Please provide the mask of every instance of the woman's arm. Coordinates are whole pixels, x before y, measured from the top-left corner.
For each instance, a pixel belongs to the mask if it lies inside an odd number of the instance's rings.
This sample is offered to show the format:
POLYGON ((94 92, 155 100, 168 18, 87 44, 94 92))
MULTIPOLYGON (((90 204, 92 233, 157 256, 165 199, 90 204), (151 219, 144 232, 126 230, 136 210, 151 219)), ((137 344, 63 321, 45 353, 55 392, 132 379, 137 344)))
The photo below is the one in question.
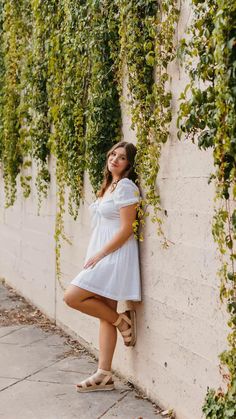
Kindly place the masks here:
POLYGON ((85 263, 84 267, 85 269, 95 265, 99 260, 121 247, 128 239, 133 233, 133 229, 132 225, 136 218, 136 210, 137 204, 133 204, 125 207, 120 208, 120 214, 121 224, 120 228, 114 236, 97 254, 92 257, 85 263))

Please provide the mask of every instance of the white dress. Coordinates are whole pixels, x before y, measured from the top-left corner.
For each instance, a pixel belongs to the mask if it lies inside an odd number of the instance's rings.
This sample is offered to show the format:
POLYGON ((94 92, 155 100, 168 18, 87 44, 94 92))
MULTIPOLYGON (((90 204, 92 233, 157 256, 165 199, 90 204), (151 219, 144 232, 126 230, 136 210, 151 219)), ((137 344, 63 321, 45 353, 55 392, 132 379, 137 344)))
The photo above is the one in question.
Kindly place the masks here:
MULTIPOLYGON (((137 301, 141 300, 141 291, 139 261, 138 242, 133 233, 126 242, 118 249, 101 259, 95 266, 82 270, 70 283, 97 294, 117 301, 122 300, 132 300, 137 301)), ((102 198, 97 199, 89 208, 92 214, 92 222, 93 230, 86 256, 86 261, 93 256, 99 251, 111 240, 120 227, 120 208, 139 202, 140 196, 139 190, 135 183, 128 178, 124 178, 119 181, 114 191, 108 195, 107 194, 102 198)))

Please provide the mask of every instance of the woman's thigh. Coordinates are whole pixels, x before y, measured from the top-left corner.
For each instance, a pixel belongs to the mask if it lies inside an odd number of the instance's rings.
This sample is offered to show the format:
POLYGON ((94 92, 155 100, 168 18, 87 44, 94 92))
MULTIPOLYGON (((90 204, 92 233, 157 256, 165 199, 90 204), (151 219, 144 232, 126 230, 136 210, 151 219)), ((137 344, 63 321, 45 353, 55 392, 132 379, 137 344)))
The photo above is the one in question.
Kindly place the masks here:
POLYGON ((96 295, 96 294, 89 291, 81 288, 74 285, 69 285, 65 292, 64 297, 64 301, 69 305, 73 304, 74 302, 79 303, 80 303, 89 298, 97 296, 96 295))
POLYGON ((69 285, 64 295, 64 300, 68 305, 72 305, 75 303, 81 303, 85 300, 92 297, 99 299, 103 301, 110 307, 114 310, 116 310, 117 306, 117 301, 101 296, 97 294, 81 288, 74 285, 69 285))
POLYGON ((93 292, 85 290, 82 288, 78 287, 75 285, 69 285, 65 292, 64 297, 64 301, 68 304, 73 301, 76 300, 77 303, 81 302, 81 303, 88 298, 94 297, 96 294, 93 293, 93 292))
POLYGON ((104 302, 110 307, 114 310, 116 311, 118 302, 115 300, 110 299, 106 297, 102 297, 104 302))

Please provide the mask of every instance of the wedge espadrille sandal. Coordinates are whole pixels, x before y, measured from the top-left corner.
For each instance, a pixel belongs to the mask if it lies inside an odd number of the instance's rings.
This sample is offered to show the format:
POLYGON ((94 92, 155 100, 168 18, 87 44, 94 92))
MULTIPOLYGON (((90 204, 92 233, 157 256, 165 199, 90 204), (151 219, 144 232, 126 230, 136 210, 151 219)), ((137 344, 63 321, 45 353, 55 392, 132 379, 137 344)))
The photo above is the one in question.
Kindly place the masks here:
POLYGON ((113 390, 115 387, 114 388, 114 383, 112 377, 112 372, 108 371, 98 368, 98 370, 92 375, 86 379, 77 384, 76 387, 78 392, 82 392, 99 391, 113 390))
POLYGON ((134 346, 136 342, 136 314, 135 310, 128 310, 123 313, 120 313, 118 318, 116 322, 112 324, 118 328, 123 338, 125 346, 134 346), (121 330, 120 331, 119 326, 123 319, 130 327, 126 330, 121 330))

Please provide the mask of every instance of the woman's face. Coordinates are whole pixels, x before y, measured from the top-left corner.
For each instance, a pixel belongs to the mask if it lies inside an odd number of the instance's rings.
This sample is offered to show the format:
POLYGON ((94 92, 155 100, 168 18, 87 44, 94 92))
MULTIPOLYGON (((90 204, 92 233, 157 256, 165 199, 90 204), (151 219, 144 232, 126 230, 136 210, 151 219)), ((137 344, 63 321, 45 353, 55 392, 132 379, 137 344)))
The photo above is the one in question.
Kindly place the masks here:
POLYGON ((113 178, 120 178, 120 177, 125 170, 129 165, 129 163, 127 159, 125 148, 121 147, 118 147, 112 152, 108 158, 108 169, 111 173, 113 178))

